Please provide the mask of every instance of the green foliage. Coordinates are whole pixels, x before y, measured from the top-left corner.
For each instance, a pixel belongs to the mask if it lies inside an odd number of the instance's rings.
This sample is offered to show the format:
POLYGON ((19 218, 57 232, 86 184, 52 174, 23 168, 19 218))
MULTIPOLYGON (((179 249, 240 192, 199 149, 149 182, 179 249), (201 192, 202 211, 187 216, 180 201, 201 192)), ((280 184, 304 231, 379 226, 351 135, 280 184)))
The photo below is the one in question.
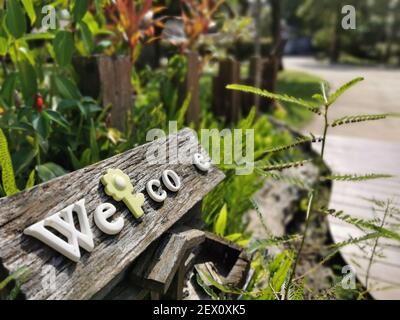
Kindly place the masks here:
POLYGON ((15 179, 14 172, 9 151, 8 147, 8 143, 6 138, 2 130, 0 128, 0 162, 1 176, 2 188, 5 193, 5 195, 9 196, 19 192, 19 191, 16 185, 15 179))
POLYGON ((21 0, 24 7, 25 11, 28 15, 32 26, 33 25, 34 25, 36 21, 37 17, 36 12, 34 6, 34 0, 21 0))
POLYGON ((65 174, 66 174, 66 172, 63 168, 56 164, 51 162, 45 164, 36 166, 36 170, 41 181, 44 182, 49 181, 65 174))
POLYGON ((370 180, 381 179, 386 178, 390 178, 394 177, 392 175, 384 174, 370 174, 362 175, 349 174, 345 175, 334 175, 322 177, 321 180, 336 181, 345 181, 358 182, 370 180))
POLYGON ((285 94, 278 94, 270 92, 266 90, 256 88, 251 86, 235 84, 227 85, 227 89, 256 94, 257 95, 279 101, 291 103, 305 108, 313 113, 320 114, 320 110, 316 105, 299 98, 292 97, 285 94))
POLYGON ((284 151, 306 144, 317 142, 321 142, 323 140, 320 138, 316 138, 316 137, 312 135, 309 137, 304 137, 298 138, 293 142, 289 144, 281 146, 274 147, 261 152, 256 155, 255 156, 256 160, 270 153, 276 153, 284 151))
POLYGON ((346 124, 356 123, 360 122, 373 121, 385 119, 392 114, 376 114, 374 115, 365 115, 347 116, 334 120, 331 125, 333 127, 340 126, 346 124))
POLYGON ((334 93, 329 97, 327 104, 328 107, 335 103, 338 98, 344 93, 352 87, 365 79, 361 77, 358 77, 345 84, 342 86, 334 93))
POLYGON ((81 21, 87 12, 88 10, 89 1, 76 0, 72 2, 74 3, 73 4, 72 14, 73 20, 76 23, 82 22, 81 21))
POLYGON ((29 276, 29 270, 24 267, 19 269, 0 282, 0 299, 12 300, 16 299, 17 296, 20 290, 20 286, 26 281, 29 276), (5 292, 7 287, 8 286, 13 282, 15 282, 15 285, 10 292, 5 292))
POLYGON ((217 217, 216 221, 214 225, 214 233, 220 236, 224 236, 225 234, 226 227, 227 223, 228 212, 227 211, 227 205, 225 204, 220 211, 217 217))
MULTIPOLYGON (((315 92, 318 92, 320 88, 320 83, 324 80, 319 77, 314 75, 298 71, 289 70, 286 70, 279 72, 277 84, 277 93, 282 94, 286 94, 293 97, 301 98, 311 104, 319 103, 323 105, 322 101, 315 98, 315 92)), ((286 102, 282 102, 286 116, 283 120, 292 126, 299 128, 303 127, 307 122, 311 121, 314 114, 309 112, 307 108, 299 108, 297 104, 286 102)))
MULTIPOLYGON (((62 67, 64 67, 70 64, 71 63, 74 46, 74 44, 73 37, 71 32, 61 30, 57 32, 53 42, 54 50, 57 63, 62 67)), ((77 1, 80 2, 86 2, 84 1, 77 1)))
POLYGON ((311 161, 309 160, 303 160, 299 161, 289 162, 284 161, 276 162, 268 162, 270 161, 262 162, 258 163, 256 169, 257 172, 276 171, 280 171, 291 168, 296 168, 304 166, 307 163, 311 161))
POLYGON ((23 9, 19 0, 12 1, 7 1, 7 8, 5 22, 7 29, 13 37, 17 39, 22 37, 26 31, 27 25, 26 27, 26 22, 25 15, 23 9))
POLYGON ((359 218, 352 217, 351 215, 347 214, 342 211, 337 211, 333 209, 328 209, 322 208, 318 210, 318 212, 325 215, 330 215, 336 218, 355 226, 362 229, 365 229, 379 233, 381 237, 383 237, 400 241, 400 234, 392 231, 388 229, 375 224, 375 223, 370 221, 359 218))
POLYGON ((252 253, 256 252, 257 251, 266 249, 270 247, 279 246, 289 243, 297 241, 301 239, 301 235, 295 234, 293 235, 287 235, 280 237, 273 237, 266 239, 261 240, 257 240, 253 242, 249 245, 248 250, 252 253))

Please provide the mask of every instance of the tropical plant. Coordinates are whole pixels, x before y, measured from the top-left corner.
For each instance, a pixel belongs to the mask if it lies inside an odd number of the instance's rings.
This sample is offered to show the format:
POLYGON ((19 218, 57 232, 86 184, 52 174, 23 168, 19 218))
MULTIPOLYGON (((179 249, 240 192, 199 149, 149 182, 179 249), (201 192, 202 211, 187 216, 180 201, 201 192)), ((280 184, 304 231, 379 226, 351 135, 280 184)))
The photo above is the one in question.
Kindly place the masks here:
POLYGON ((105 17, 112 23, 106 23, 106 28, 113 33, 112 41, 114 42, 114 47, 118 48, 125 43, 127 43, 132 61, 132 62, 136 61, 140 52, 141 43, 147 40, 152 41, 154 39, 156 27, 161 28, 163 27, 162 19, 153 17, 164 9, 164 7, 158 6, 153 6, 153 0, 147 0, 141 1, 140 8, 135 1, 125 0, 116 0, 114 1, 101 1, 103 4, 100 9, 105 11, 105 17))
MULTIPOLYGON (((255 271, 249 286, 247 296, 255 296, 267 299, 302 299, 305 288, 304 278, 317 268, 331 259, 343 246, 358 244, 368 241, 375 241, 374 248, 376 248, 379 238, 389 238, 400 242, 400 234, 386 227, 385 222, 387 214, 381 219, 377 221, 369 221, 353 217, 345 213, 336 211, 332 209, 320 208, 315 207, 316 201, 322 188, 322 184, 318 183, 313 186, 308 186, 309 190, 304 229, 300 237, 296 235, 282 238, 269 238, 257 242, 249 248, 257 254, 253 264, 255 271), (330 250, 318 265, 302 275, 297 274, 297 268, 303 252, 312 219, 316 213, 333 216, 366 231, 365 235, 358 238, 348 240, 329 246, 330 250), (278 280, 271 276, 271 272, 266 272, 266 268, 271 269, 271 264, 276 267, 277 261, 265 262, 265 249, 272 246, 284 245, 300 239, 300 243, 295 250, 289 250, 289 260, 282 260, 284 256, 288 256, 287 251, 283 251, 277 258, 283 264, 278 264, 278 280)), ((326 142, 328 137, 328 129, 340 125, 363 121, 370 121, 384 119, 395 114, 357 115, 331 121, 329 117, 329 110, 340 96, 364 78, 356 78, 341 87, 331 95, 327 94, 326 84, 321 83, 321 93, 316 93, 313 97, 316 103, 310 103, 303 100, 285 95, 280 95, 248 86, 234 84, 226 86, 228 89, 237 90, 244 92, 256 94, 271 99, 293 103, 314 113, 324 118, 323 136, 319 139, 322 143, 320 156, 320 160, 324 160, 326 142)), ((353 182, 384 178, 390 178, 390 175, 368 173, 364 175, 348 175, 334 174, 322 177, 320 181, 348 181, 353 182)), ((279 152, 290 149, 310 140, 305 137, 291 144, 266 150, 262 154, 279 152)), ((283 162, 259 168, 274 171, 294 166, 294 163, 283 162)), ((217 287, 224 293, 238 293, 231 288, 221 288, 220 283, 217 287)), ((376 249, 371 256, 369 265, 372 265, 376 249)), ((212 294, 212 298, 221 298, 217 295, 212 294)), ((204 288, 204 282, 199 278, 200 283, 204 288)), ((241 297, 245 299, 246 295, 242 292, 241 297)), ((317 141, 312 135, 311 141, 317 141)), ((211 292, 209 287, 207 292, 211 292)))

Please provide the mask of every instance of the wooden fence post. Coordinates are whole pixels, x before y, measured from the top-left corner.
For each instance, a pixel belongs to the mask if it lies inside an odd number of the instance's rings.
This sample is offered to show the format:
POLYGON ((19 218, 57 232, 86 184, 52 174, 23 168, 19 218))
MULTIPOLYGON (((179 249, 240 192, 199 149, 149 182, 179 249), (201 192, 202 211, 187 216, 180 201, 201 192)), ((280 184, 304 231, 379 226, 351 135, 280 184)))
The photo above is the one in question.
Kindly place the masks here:
POLYGON ((200 114, 201 110, 200 105, 200 84, 199 84, 201 68, 201 63, 200 58, 197 52, 191 52, 191 51, 186 54, 187 60, 187 74, 185 83, 185 87, 183 99, 186 99, 187 95, 190 94, 191 98, 189 106, 186 115, 186 120, 189 125, 192 121, 197 128, 200 123, 200 114))
POLYGON ((100 56, 99 61, 100 78, 102 86, 102 100, 105 107, 110 104, 112 105, 111 114, 111 125, 124 132, 126 128, 127 113, 133 105, 133 91, 131 83, 131 73, 132 65, 129 56, 118 56, 116 57, 100 56))
MULTIPOLYGON (((276 92, 277 86, 277 76, 279 68, 278 59, 280 58, 275 55, 271 55, 263 61, 262 74, 262 88, 267 90, 271 92, 276 92)), ((271 99, 266 98, 261 104, 261 111, 268 112, 273 108, 275 101, 271 99)))
POLYGON ((230 90, 226 89, 226 85, 231 84, 237 84, 241 82, 240 71, 240 62, 231 58, 229 58, 219 62, 219 71, 217 76, 213 80, 213 101, 212 105, 215 116, 223 116, 228 123, 234 123, 238 121, 240 116, 240 107, 241 103, 240 98, 240 92, 235 90, 230 90))
MULTIPOLYGON (((246 84, 254 87, 261 88, 262 86, 263 62, 263 58, 260 56, 252 56, 250 60, 249 71, 248 77, 246 81, 246 84)), ((256 108, 256 112, 257 114, 260 108, 260 104, 262 100, 260 96, 257 95, 247 94, 242 95, 243 111, 247 114, 254 105, 256 108)))
POLYGON ((131 83, 131 74, 132 64, 129 56, 116 56, 112 57, 104 55, 100 55, 95 57, 74 59, 74 64, 79 77, 78 85, 82 93, 96 99, 101 98, 104 107, 112 104, 111 115, 111 125, 121 131, 126 129, 127 112, 133 107, 133 89, 131 83))

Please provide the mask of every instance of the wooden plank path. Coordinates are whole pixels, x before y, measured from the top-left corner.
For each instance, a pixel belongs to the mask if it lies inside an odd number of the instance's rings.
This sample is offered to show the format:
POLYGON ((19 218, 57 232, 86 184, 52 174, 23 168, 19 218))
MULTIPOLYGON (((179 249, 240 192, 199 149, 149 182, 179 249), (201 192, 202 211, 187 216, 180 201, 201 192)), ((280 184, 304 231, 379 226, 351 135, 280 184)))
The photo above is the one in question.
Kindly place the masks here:
MULTIPOLYGON (((372 140, 350 137, 330 136, 327 142, 325 160, 335 174, 361 174, 374 173, 393 174, 395 178, 357 182, 334 182, 329 207, 363 219, 372 219, 378 216, 383 218, 384 210, 374 210, 370 199, 385 201, 390 200, 400 209, 400 143, 372 140)), ((400 243, 386 239, 380 239, 378 243, 379 256, 375 258, 369 273, 369 286, 371 295, 376 299, 400 299, 400 243)), ((368 266, 374 240, 366 246, 360 245, 354 245, 343 248, 341 253, 347 263, 354 268, 361 283, 365 285, 368 266)), ((340 242, 353 237, 364 235, 362 231, 333 217, 329 217, 330 231, 335 242, 340 242)), ((388 217, 387 222, 397 223, 397 232, 400 231, 400 221, 388 217)))

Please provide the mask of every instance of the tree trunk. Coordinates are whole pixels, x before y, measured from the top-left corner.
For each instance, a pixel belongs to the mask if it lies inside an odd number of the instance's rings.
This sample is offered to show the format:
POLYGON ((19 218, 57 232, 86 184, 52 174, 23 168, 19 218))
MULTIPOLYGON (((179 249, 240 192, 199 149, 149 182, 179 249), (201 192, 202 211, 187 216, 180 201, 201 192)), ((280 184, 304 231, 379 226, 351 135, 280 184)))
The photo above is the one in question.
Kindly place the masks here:
POLYGON ((341 47, 341 25, 340 14, 341 10, 339 4, 336 8, 334 18, 333 32, 331 40, 330 51, 330 62, 333 63, 337 63, 339 59, 340 55, 341 47))

